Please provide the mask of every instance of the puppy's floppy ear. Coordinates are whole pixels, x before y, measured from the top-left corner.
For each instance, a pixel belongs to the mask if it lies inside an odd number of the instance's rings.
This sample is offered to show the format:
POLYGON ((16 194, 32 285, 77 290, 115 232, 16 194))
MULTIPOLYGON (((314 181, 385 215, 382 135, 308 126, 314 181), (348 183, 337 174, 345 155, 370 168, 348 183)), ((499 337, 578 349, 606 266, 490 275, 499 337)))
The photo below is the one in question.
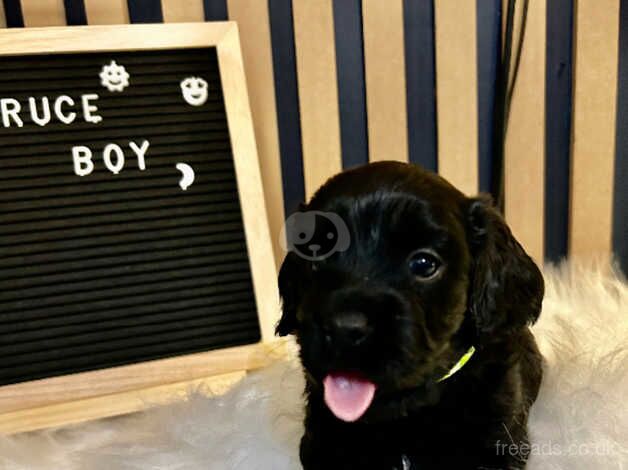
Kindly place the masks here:
POLYGON ((279 288, 279 292, 282 299, 282 316, 276 327, 276 334, 280 336, 284 336, 295 333, 297 327, 297 311, 300 288, 300 281, 299 266, 300 260, 294 252, 288 252, 281 266, 278 279, 279 288))
POLYGON ((472 255, 471 280, 469 290, 469 309, 475 320, 478 332, 481 338, 495 334, 508 334, 536 321, 540 313, 544 290, 544 282, 540 270, 514 237, 502 217, 492 205, 489 196, 469 200, 467 213, 469 243, 472 255))

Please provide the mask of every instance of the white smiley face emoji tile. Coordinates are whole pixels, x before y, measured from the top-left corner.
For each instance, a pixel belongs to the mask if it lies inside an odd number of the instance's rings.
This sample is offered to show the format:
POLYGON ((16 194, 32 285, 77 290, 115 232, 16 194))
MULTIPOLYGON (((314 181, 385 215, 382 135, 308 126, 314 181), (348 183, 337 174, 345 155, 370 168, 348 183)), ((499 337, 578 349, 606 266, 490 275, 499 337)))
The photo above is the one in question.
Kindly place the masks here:
POLYGON ((122 92, 125 88, 129 86, 129 80, 130 76, 123 65, 118 65, 114 60, 108 65, 104 65, 99 75, 101 79, 101 85, 106 88, 111 92, 122 92))
POLYGON ((201 106, 207 102, 208 96, 208 83, 204 79, 197 77, 188 77, 181 82, 181 88, 184 100, 189 104, 193 106, 201 106))

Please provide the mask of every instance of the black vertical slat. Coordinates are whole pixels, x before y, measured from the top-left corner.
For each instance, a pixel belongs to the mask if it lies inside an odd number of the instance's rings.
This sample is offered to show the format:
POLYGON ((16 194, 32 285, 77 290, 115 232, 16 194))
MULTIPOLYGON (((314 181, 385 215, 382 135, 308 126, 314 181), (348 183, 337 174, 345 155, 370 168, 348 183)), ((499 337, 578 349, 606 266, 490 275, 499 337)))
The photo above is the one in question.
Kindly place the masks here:
POLYGON ((163 14, 160 0, 128 0, 128 6, 130 19, 131 23, 158 23, 163 22, 163 14))
POLYGON ((572 100, 573 13, 574 9, 573 0, 554 0, 547 3, 547 30, 546 69, 545 170, 545 259, 556 262, 567 256, 568 238, 570 159, 572 100))
POLYGON ((24 27, 24 22, 20 0, 3 0, 6 20, 7 27, 24 27))
POLYGON ((617 259, 625 274, 628 275, 628 0, 622 0, 620 6, 619 57, 617 114, 616 137, 616 154, 614 180, 613 225, 613 231, 612 235, 613 247, 617 259))
POLYGON ((297 207, 300 202, 304 201, 305 195, 299 107, 294 33, 292 7, 291 0, 268 0, 270 23, 277 112, 283 182, 285 215, 292 213, 297 207))
POLYGON ((434 7, 433 0, 418 1, 414 0, 404 0, 404 31, 407 99, 408 139, 409 160, 433 171, 437 171, 438 167, 437 158, 437 132, 435 87, 436 83, 434 21, 434 7))
POLYGON ((87 25, 87 18, 84 0, 64 0, 65 9, 66 15, 66 21, 68 25, 87 25))
POLYGON ((228 18, 228 13, 227 4, 226 0, 203 0, 204 8, 205 21, 226 21, 228 18))
POLYGON ((364 56, 362 10, 361 0, 333 0, 334 18, 339 107, 342 153, 343 169, 368 163, 368 144, 366 98, 364 67, 364 56))
POLYGON ((496 84, 501 53, 501 32, 502 4, 501 0, 476 0, 477 28, 477 56, 478 78, 478 115, 479 187, 481 191, 486 192, 490 191, 494 153, 495 135, 494 136, 495 122, 494 116, 496 93, 496 84))

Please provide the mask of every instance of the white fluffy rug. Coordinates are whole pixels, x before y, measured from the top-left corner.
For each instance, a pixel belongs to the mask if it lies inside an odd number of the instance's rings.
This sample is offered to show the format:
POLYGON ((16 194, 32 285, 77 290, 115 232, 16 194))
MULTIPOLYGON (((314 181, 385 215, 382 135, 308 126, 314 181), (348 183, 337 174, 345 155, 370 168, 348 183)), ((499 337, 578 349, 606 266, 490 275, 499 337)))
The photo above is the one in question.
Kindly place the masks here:
MULTIPOLYGON (((193 393, 187 402, 156 408, 134 416, 107 420, 67 429, 0 439, 0 469, 5 470, 128 470, 132 469, 151 470, 287 470, 299 468, 297 450, 302 428, 301 394, 303 382, 295 362, 286 362, 252 374, 226 396, 211 399, 193 393)), ((530 423, 532 442, 528 468, 535 470, 628 470, 628 285, 617 276, 602 269, 564 266, 546 271, 547 292, 541 319, 534 330, 547 361, 544 381, 539 399, 531 411, 530 423)))

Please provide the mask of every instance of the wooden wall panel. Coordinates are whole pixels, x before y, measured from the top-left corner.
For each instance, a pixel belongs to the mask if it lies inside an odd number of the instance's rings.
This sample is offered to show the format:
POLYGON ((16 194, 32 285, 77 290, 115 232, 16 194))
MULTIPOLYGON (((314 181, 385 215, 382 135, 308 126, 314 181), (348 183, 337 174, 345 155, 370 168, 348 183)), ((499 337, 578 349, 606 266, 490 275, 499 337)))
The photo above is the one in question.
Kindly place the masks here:
POLYGON ((63 0, 21 0, 24 22, 25 27, 51 26, 61 26, 66 25, 66 20, 65 9, 63 0))
POLYGON ((204 21, 205 17, 204 13, 203 0, 161 0, 164 22, 191 22, 204 21))
POLYGON ((4 2, 2 1, 0 1, 0 28, 5 28, 6 26, 6 20, 4 8, 4 2))
POLYGON ((84 0, 87 14, 88 24, 93 25, 122 24, 128 24, 130 21, 127 0, 108 0, 104 2, 101 0, 84 0))
POLYGON ((613 230, 612 243, 614 255, 620 267, 628 277, 628 2, 623 2, 620 8, 618 70, 618 82, 616 141, 615 146, 616 150, 614 172, 613 209, 613 230))
POLYGON ((547 3, 546 24, 546 44, 545 119, 545 172, 544 257, 547 262, 559 262, 568 256, 569 186, 572 136, 573 71, 574 9, 574 0, 553 0, 547 3))
POLYGON ((335 45, 332 2, 328 0, 293 0, 293 10, 300 109, 301 115, 304 172, 306 196, 310 197, 317 188, 329 177, 341 170, 341 155, 335 45))
POLYGON ((438 159, 439 173, 466 194, 476 194, 478 187, 478 145, 477 76, 476 1, 438 0, 435 5, 436 65, 437 112, 438 122, 438 159))
POLYGON ((251 107, 254 123, 270 228, 276 262, 278 267, 283 254, 279 245, 280 231, 284 221, 284 214, 282 178, 277 121, 269 15, 267 4, 258 0, 229 0, 228 7, 230 19, 238 22, 240 33, 251 107))
POLYGON ((369 158, 367 106, 364 55, 364 39, 363 4, 362 0, 333 1, 334 22, 336 51, 336 63, 338 79, 339 113, 341 137, 341 148, 343 168, 349 168, 361 165, 368 164, 369 158))
POLYGON ((363 8, 365 71, 369 144, 369 161, 388 160, 408 161, 407 130, 407 119, 404 42, 403 0, 363 0, 363 8))
POLYGON ((403 0, 405 56, 408 134, 408 157, 411 162, 418 164, 432 171, 436 171, 438 165, 436 101, 435 89, 436 85, 434 12, 434 2, 428 1, 403 0))
POLYGON ((570 222, 570 255, 575 256, 598 256, 607 257, 611 251, 612 215, 612 201, 614 174, 616 105, 618 61, 619 11, 620 0, 578 0, 576 11, 576 45, 573 123, 574 135, 572 159, 570 222))
POLYGON ((273 46, 272 50, 275 87, 275 102, 277 110, 277 120, 279 140, 285 213, 289 214, 296 210, 299 204, 305 201, 305 187, 303 171, 302 140, 300 118, 298 84, 292 0, 268 0, 268 6, 270 27, 273 46))
MULTIPOLYGON (((537 262, 542 262, 544 257, 545 129, 546 31, 546 0, 535 0, 529 4, 527 25, 518 76, 511 105, 509 122, 506 139, 504 170, 505 174, 505 214, 508 222, 516 237, 537 262)), ((516 20, 512 43, 516 44, 520 36, 521 24, 516 20)), ((518 21, 521 17, 521 9, 515 13, 518 21)))

